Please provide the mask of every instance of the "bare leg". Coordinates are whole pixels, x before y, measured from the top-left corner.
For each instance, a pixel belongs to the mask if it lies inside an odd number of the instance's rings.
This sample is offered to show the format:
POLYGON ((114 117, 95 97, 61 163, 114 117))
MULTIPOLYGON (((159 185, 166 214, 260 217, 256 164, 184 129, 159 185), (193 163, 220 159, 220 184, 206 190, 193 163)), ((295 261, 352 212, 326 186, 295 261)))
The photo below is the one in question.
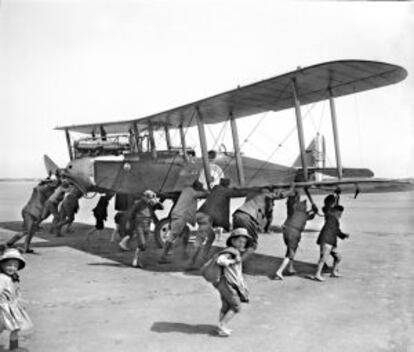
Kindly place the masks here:
POLYGON ((338 271, 338 266, 341 261, 342 257, 336 252, 332 252, 331 255, 333 256, 334 260, 332 270, 331 277, 342 277, 342 276, 338 271))
POLYGON ((128 245, 127 244, 128 241, 130 240, 131 236, 127 235, 128 236, 124 236, 118 244, 119 248, 125 251, 128 251, 129 249, 128 245))
POLYGON ((275 275, 277 279, 283 280, 283 272, 287 266, 289 264, 290 260, 289 258, 285 257, 282 262, 280 266, 276 272, 275 275))
POLYGON ((231 332, 231 330, 227 328, 227 325, 231 319, 235 318, 234 317, 237 313, 234 311, 230 309, 229 308, 226 312, 222 312, 220 313, 219 324, 218 334, 223 337, 230 336, 231 332))
POLYGON ((111 236, 110 242, 115 242, 116 240, 119 236, 119 226, 120 225, 116 224, 111 236))
POLYGON ((142 268, 143 266, 140 256, 141 249, 137 248, 134 253, 133 262, 132 260, 132 265, 133 267, 137 267, 142 268))
POLYGON ((317 265, 317 269, 315 275, 315 279, 318 281, 322 281, 326 280, 322 277, 322 270, 324 265, 327 260, 327 257, 331 249, 330 246, 325 245, 321 245, 320 248, 320 258, 317 265))

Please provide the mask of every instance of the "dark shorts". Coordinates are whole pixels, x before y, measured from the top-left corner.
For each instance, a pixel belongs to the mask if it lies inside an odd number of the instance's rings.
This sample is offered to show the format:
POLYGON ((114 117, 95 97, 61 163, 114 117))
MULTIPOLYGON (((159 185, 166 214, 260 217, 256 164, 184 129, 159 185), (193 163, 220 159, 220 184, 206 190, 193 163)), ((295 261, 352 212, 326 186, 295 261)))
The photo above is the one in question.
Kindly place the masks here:
POLYGON ((104 220, 100 219, 96 219, 95 229, 100 230, 104 229, 104 220))
POLYGON ((290 259, 293 259, 296 253, 299 243, 301 239, 301 233, 299 230, 289 227, 285 227, 284 225, 283 230, 283 238, 285 243, 287 247, 287 250, 285 256, 286 257, 290 259))
POLYGON ((114 221, 116 224, 120 224, 122 219, 123 213, 119 212, 117 212, 114 217, 114 221))

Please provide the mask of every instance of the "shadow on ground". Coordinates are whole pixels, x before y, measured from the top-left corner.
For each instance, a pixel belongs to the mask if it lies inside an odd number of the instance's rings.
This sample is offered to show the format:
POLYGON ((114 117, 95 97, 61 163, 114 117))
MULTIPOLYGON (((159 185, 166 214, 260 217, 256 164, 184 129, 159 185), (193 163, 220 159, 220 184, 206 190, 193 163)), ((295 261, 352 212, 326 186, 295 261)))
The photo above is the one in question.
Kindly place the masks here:
MULTIPOLYGON (((107 266, 123 268, 130 268, 133 253, 130 251, 126 252, 119 249, 116 243, 111 243, 109 240, 113 229, 105 229, 101 235, 92 235, 89 241, 86 241, 86 232, 91 229, 90 225, 79 223, 73 224, 73 232, 66 234, 62 237, 57 237, 47 231, 51 225, 47 223, 42 225, 42 229, 36 233, 37 237, 47 240, 47 242, 41 242, 33 243, 33 248, 56 247, 68 246, 75 249, 107 259, 111 260, 111 262, 104 261, 90 263, 91 266, 107 266)), ((186 275, 199 275, 199 270, 189 270, 189 260, 184 260, 182 257, 181 241, 177 241, 172 251, 171 259, 168 264, 160 264, 157 262, 162 250, 156 244, 154 240, 150 239, 148 247, 143 259, 145 270, 157 272, 185 272, 186 275)), ((255 252, 244 264, 244 272, 247 274, 257 276, 257 275, 270 277, 281 263, 282 258, 256 253, 255 252)), ((300 276, 306 277, 315 271, 315 264, 299 261, 295 261, 295 267, 301 274, 300 276)), ((0 222, 0 227, 2 227, 16 232, 21 231, 21 222, 0 222)), ((210 255, 220 250, 223 247, 213 246, 210 252, 210 255)), ((131 243, 129 247, 134 248, 134 243, 131 243)), ((266 234, 264 236, 270 236, 273 234, 266 234)), ((190 250, 193 249, 190 242, 190 250)))
POLYGON ((176 332, 188 334, 199 334, 206 335, 215 336, 217 335, 216 331, 218 327, 210 324, 193 324, 195 325, 190 324, 175 322, 156 322, 151 326, 151 331, 162 333, 176 333, 176 332))

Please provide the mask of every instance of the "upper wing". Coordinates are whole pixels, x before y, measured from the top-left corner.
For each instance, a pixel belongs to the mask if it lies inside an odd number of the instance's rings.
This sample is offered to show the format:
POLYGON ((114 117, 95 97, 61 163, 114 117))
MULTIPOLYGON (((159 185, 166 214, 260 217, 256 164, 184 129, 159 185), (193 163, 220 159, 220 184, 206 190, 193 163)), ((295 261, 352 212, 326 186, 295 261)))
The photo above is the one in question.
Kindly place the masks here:
POLYGON ((139 128, 146 128, 150 121, 154 126, 161 125, 166 125, 177 128, 180 126, 189 127, 196 125, 195 112, 197 108, 206 123, 211 124, 227 121, 231 113, 235 118, 239 118, 268 111, 278 111, 294 107, 294 100, 291 85, 292 79, 296 79, 299 100, 303 105, 327 99, 331 90, 334 97, 338 97, 384 86, 399 82, 407 77, 407 71, 402 67, 382 62, 355 60, 342 60, 324 63, 308 67, 242 87, 163 112, 145 117, 136 119, 123 121, 59 127, 55 129, 84 133, 90 133, 103 125, 107 133, 127 133, 135 122, 139 128))

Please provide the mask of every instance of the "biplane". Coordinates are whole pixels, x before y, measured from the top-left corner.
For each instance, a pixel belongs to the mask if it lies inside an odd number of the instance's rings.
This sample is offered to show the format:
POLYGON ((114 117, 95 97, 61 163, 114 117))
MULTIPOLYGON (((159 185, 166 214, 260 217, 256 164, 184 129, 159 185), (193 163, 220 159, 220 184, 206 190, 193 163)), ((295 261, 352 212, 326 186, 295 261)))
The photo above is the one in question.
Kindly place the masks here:
MULTIPOLYGON (((356 60, 342 60, 323 63, 297 70, 222 93, 175 108, 148 116, 129 120, 58 127, 56 129, 65 132, 70 161, 64 170, 65 174, 85 191, 108 192, 115 193, 118 199, 152 189, 162 198, 176 199, 181 190, 198 178, 208 189, 217 184, 222 177, 229 178, 238 195, 263 187, 287 189, 293 184, 298 188, 309 190, 327 187, 338 187, 352 185, 357 191, 362 184, 389 183, 393 180, 375 179, 369 169, 343 168, 341 158, 335 99, 352 94, 397 83, 405 79, 408 73, 403 67, 383 62, 356 60), (294 108, 300 156, 294 166, 285 166, 249 157, 242 154, 240 146, 237 120, 252 115, 271 111, 275 112, 294 108), (305 145, 301 106, 325 100, 329 100, 336 164, 335 168, 327 168, 315 155, 325 153, 314 146, 319 144, 314 139, 308 149, 305 145), (216 124, 230 122, 233 146, 232 151, 222 150, 209 150, 206 137, 206 125, 216 124), (187 146, 186 131, 193 127, 197 128, 201 155, 197 156, 195 150, 187 146), (178 146, 172 144, 170 135, 172 130, 179 130, 180 142, 178 146), (155 133, 162 133, 165 147, 161 148, 156 144, 155 133), (326 179, 315 176, 320 174, 330 176, 326 179)), ((44 157, 49 171, 57 167, 49 158, 44 157)), ((117 206, 123 208, 120 200, 117 206)))

